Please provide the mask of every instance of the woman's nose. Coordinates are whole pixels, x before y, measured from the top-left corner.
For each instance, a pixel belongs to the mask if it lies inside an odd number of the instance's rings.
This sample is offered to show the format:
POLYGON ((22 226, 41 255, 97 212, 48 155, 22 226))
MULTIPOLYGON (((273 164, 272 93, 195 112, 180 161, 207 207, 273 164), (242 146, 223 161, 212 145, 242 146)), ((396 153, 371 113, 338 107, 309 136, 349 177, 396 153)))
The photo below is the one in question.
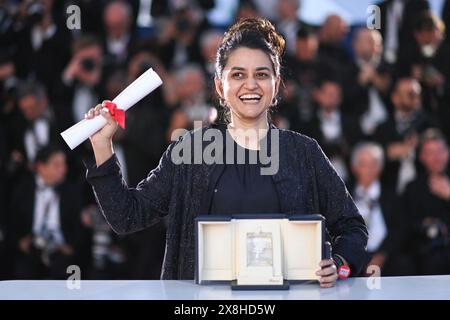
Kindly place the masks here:
POLYGON ((253 77, 248 77, 245 83, 245 87, 248 89, 253 89, 257 88, 258 85, 256 79, 253 77))

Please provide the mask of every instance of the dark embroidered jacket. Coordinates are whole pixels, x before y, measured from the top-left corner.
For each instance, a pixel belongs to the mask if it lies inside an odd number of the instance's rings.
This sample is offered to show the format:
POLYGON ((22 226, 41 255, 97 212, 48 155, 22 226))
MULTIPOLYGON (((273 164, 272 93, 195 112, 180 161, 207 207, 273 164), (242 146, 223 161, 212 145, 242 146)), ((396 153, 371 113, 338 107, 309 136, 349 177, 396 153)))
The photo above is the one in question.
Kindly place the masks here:
MULTIPOLYGON (((87 162, 87 179, 92 186, 98 203, 103 213, 113 230, 120 234, 135 232, 151 225, 163 217, 167 217, 168 226, 166 249, 161 279, 194 279, 195 265, 195 231, 194 218, 201 214, 206 214, 212 199, 212 191, 223 164, 175 164, 171 158, 171 151, 182 143, 192 143, 194 134, 201 132, 197 129, 190 132, 169 146, 161 158, 158 166, 135 188, 128 188, 122 178, 119 163, 115 155, 97 168, 94 161, 87 162)), ((337 174, 315 140, 298 133, 271 126, 271 130, 277 130, 279 137, 279 170, 273 177, 278 194, 282 212, 286 214, 322 214, 326 219, 326 227, 332 243, 333 252, 341 255, 348 261, 354 275, 359 274, 367 262, 366 244, 368 236, 365 224, 343 182, 337 174)), ((225 130, 224 127, 212 126, 208 129, 225 130)), ((202 128, 202 133, 209 128, 202 128)), ((270 149, 270 134, 268 134, 270 149)), ((207 143, 203 143, 203 150, 207 143)))

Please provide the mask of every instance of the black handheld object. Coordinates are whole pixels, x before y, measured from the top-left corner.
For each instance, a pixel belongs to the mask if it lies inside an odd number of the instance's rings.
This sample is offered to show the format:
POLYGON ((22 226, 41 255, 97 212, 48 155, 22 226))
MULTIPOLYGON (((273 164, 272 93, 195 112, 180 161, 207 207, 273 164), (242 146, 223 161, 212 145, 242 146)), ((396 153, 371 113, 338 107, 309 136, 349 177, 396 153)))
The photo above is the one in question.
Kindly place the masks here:
POLYGON ((331 243, 327 241, 323 243, 323 259, 331 259, 332 255, 332 250, 331 243))

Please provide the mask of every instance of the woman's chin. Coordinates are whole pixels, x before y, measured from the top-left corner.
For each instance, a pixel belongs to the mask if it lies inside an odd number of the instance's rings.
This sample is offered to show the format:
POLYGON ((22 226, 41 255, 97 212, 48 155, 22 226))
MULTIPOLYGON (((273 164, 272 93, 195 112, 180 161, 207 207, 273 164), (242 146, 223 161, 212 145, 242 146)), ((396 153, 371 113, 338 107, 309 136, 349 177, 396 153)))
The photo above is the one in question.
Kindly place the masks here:
POLYGON ((266 107, 260 104, 253 104, 248 103, 244 104, 241 104, 238 111, 239 111, 239 113, 247 115, 259 115, 265 112, 267 109, 266 107))

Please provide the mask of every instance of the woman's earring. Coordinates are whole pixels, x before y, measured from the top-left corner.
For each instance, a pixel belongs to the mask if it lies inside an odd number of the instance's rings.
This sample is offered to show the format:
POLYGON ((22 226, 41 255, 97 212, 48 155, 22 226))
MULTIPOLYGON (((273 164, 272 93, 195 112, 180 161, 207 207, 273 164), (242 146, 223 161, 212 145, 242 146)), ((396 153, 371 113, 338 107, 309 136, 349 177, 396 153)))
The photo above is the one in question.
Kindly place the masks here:
POLYGON ((218 101, 219 99, 219 104, 223 107, 227 106, 226 105, 225 99, 223 99, 223 98, 219 96, 218 101))
POLYGON ((277 96, 276 96, 272 99, 271 106, 273 106, 277 105, 279 100, 277 96))

